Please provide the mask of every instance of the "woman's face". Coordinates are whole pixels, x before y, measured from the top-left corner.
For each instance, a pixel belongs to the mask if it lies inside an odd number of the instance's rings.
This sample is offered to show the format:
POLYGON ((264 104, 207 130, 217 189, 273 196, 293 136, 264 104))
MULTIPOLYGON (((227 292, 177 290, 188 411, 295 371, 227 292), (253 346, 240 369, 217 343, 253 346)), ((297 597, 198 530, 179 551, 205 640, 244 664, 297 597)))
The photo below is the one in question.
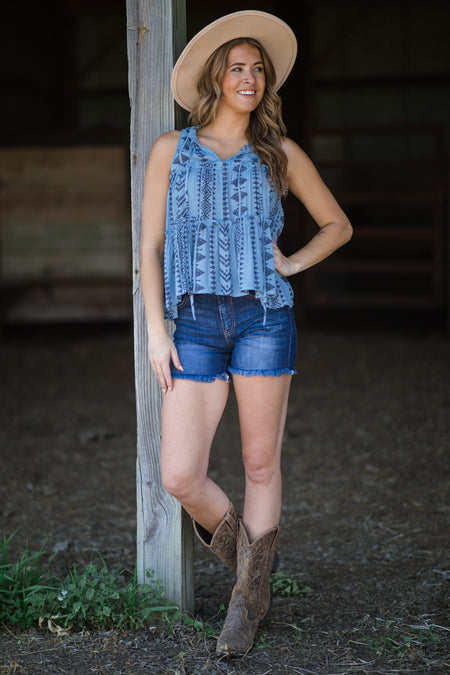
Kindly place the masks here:
POLYGON ((254 110, 260 102, 263 96, 265 88, 265 77, 263 61, 259 49, 248 44, 235 45, 229 52, 227 62, 227 68, 222 81, 222 97, 220 103, 220 107, 227 107, 237 112, 248 113, 254 110))

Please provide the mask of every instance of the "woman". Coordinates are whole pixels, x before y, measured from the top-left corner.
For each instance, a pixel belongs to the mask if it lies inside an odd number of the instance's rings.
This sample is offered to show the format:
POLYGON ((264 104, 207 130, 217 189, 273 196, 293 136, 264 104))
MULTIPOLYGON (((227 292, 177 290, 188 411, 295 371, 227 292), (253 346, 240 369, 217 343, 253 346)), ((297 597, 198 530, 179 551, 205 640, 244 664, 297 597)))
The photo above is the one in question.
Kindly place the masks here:
POLYGON ((191 128, 162 135, 153 146, 146 173, 143 207, 143 228, 141 258, 141 281, 146 311, 150 362, 164 393, 162 416, 161 471, 164 488, 177 498, 192 517, 198 538, 221 559, 236 570, 237 576, 223 630, 216 645, 218 654, 243 654, 251 648, 258 627, 267 614, 271 603, 269 579, 274 563, 281 508, 280 456, 290 383, 294 369, 296 335, 292 309, 292 291, 287 277, 313 266, 349 240, 352 231, 349 221, 302 150, 285 136, 277 91, 290 71, 296 56, 296 40, 290 28, 276 17, 256 10, 232 13, 206 27, 190 41, 174 67, 172 89, 175 99, 191 113, 191 128), (246 490, 241 520, 228 497, 207 474, 211 444, 227 400, 231 377, 238 405, 246 490), (320 228, 309 243, 290 256, 283 255, 276 242, 283 225, 281 199, 288 189, 301 200, 320 228), (174 319, 176 328, 173 341, 167 333, 164 318, 174 319))

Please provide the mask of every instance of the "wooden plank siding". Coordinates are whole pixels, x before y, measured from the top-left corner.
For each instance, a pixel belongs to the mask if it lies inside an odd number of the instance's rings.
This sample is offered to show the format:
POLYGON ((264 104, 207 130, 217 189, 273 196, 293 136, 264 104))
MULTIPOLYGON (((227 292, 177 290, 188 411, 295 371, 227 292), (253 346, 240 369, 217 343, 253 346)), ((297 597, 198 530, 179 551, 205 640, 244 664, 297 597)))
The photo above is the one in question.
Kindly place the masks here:
POLYGON ((129 174, 126 149, 118 147, 67 147, 9 148, 0 150, 0 285, 2 296, 2 320, 7 322, 124 319, 131 318, 131 238, 129 224, 129 174))

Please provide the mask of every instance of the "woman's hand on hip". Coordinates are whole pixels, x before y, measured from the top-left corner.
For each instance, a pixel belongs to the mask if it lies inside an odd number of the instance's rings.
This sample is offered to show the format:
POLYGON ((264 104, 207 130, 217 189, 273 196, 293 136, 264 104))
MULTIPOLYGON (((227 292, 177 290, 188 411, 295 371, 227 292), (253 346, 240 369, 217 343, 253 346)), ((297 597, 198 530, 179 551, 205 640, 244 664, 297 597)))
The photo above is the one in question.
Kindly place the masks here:
POLYGON ((164 336, 149 338, 148 347, 148 351, 150 363, 163 392, 164 393, 173 389, 173 384, 170 366, 171 361, 176 369, 182 371, 183 369, 178 354, 177 350, 173 342, 167 333, 164 336))
POLYGON ((283 276, 287 277, 293 275, 298 271, 295 263, 283 254, 277 245, 274 241, 272 241, 273 245, 274 259, 274 264, 275 270, 279 272, 283 276))

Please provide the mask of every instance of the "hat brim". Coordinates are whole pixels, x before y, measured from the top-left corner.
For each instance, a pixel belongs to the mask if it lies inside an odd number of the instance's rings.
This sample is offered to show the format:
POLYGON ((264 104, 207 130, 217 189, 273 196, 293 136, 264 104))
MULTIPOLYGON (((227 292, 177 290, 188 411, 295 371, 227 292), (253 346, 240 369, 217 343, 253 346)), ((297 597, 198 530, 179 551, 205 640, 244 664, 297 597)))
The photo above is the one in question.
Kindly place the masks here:
POLYGON ((265 12, 254 10, 243 10, 224 16, 208 25, 193 37, 183 50, 174 67, 171 82, 172 92, 175 99, 186 110, 191 111, 198 99, 197 85, 203 66, 210 55, 221 45, 235 38, 248 37, 258 40, 268 53, 273 63, 276 75, 275 89, 278 90, 287 78, 293 66, 297 53, 297 40, 292 30, 284 21, 273 15, 265 12))

